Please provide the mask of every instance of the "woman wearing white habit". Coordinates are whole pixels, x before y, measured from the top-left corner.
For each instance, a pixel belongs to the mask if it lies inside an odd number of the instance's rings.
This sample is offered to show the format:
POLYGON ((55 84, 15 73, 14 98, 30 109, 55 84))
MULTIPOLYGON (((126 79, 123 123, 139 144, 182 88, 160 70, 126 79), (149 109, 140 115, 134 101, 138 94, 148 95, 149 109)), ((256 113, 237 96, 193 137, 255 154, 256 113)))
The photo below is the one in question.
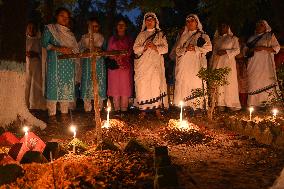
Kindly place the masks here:
POLYGON ((230 29, 229 25, 225 24, 226 23, 221 23, 218 27, 218 29, 215 34, 213 42, 213 55, 211 60, 213 68, 223 68, 227 67, 231 69, 227 77, 228 85, 221 86, 217 89, 219 94, 217 104, 219 107, 224 109, 226 106, 232 110, 237 110, 241 109, 239 98, 238 83, 237 76, 236 63, 235 56, 240 53, 240 49, 239 45, 238 38, 234 36, 230 29))
POLYGON ((146 114, 146 110, 155 110, 157 117, 162 118, 159 108, 164 107, 168 108, 168 102, 166 97, 167 93, 166 92, 167 88, 165 76, 164 60, 163 55, 168 52, 168 46, 166 38, 159 28, 159 21, 154 13, 149 12, 145 14, 142 29, 135 41, 133 49, 136 56, 134 66, 135 74, 134 78, 135 80, 136 98, 139 108, 143 112, 140 114, 140 118, 144 118, 146 114))
POLYGON ((249 38, 247 45, 249 47, 253 50, 252 58, 249 58, 247 70, 248 72, 248 106, 264 106, 269 100, 277 95, 276 88, 278 87, 277 82, 275 66, 274 58, 274 54, 278 53, 280 49, 280 46, 275 36, 271 31, 271 28, 265 20, 260 20, 256 25, 255 35, 249 38))
POLYGON ((199 71, 202 67, 206 68, 207 66, 206 53, 212 50, 212 47, 209 36, 204 33, 202 29, 202 24, 201 24, 197 15, 191 14, 186 17, 186 26, 184 31, 180 39, 176 49, 177 60, 176 69, 176 77, 174 97, 174 104, 179 107, 180 101, 183 101, 185 106, 193 108, 194 110, 203 108, 204 102, 203 97, 193 96, 192 90, 197 89, 202 89, 206 82, 202 83, 202 81, 197 75, 199 71))

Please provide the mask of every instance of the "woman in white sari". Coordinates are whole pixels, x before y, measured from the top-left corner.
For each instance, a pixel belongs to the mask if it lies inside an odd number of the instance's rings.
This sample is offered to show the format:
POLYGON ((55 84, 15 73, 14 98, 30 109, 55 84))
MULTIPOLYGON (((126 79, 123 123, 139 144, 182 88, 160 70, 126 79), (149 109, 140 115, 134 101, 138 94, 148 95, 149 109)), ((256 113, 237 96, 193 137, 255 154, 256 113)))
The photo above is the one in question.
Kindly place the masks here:
POLYGON ((26 38, 26 91, 26 103, 28 108, 31 109, 38 109, 45 110, 46 108, 46 103, 44 97, 43 89, 42 84, 42 73, 41 52, 41 35, 38 29, 34 23, 30 23, 27 25, 26 38))
POLYGON ((163 54, 166 54, 168 51, 168 46, 166 38, 159 28, 159 21, 154 13, 149 12, 145 14, 142 29, 135 41, 133 49, 136 56, 134 66, 135 74, 134 78, 135 82, 136 95, 136 99, 139 109, 143 111, 140 115, 140 118, 144 118, 146 114, 146 110, 155 110, 157 117, 162 118, 159 108, 164 107, 168 108, 168 103, 166 90, 167 90, 165 75, 164 61, 163 54))
POLYGON ((177 59, 176 70, 176 77, 174 97, 174 105, 179 106, 181 101, 185 102, 184 106, 193 108, 194 110, 198 109, 202 109, 204 106, 204 98, 199 96, 195 96, 192 92, 192 90, 197 89, 202 89, 206 85, 202 81, 197 75, 199 71, 202 67, 206 68, 207 66, 206 53, 212 50, 212 47, 209 36, 204 33, 202 29, 202 24, 201 24, 197 15, 191 14, 186 17, 186 26, 184 31, 178 43, 176 50, 177 59))
POLYGON ((260 20, 256 25, 255 35, 249 38, 247 45, 252 51, 251 57, 249 58, 247 70, 248 72, 248 106, 265 106, 270 99, 277 96, 277 92, 276 90, 278 86, 277 82, 274 58, 274 54, 278 53, 280 49, 280 46, 275 36, 271 31, 271 28, 265 20, 260 20))
POLYGON ((228 85, 221 86, 217 89, 219 94, 217 104, 220 108, 224 109, 226 106, 232 110, 237 110, 241 109, 239 97, 238 84, 237 76, 236 63, 235 56, 240 53, 240 49, 239 45, 238 38, 234 36, 228 24, 223 23, 219 25, 218 29, 215 34, 213 42, 213 55, 211 60, 213 68, 217 69, 219 68, 223 68, 227 67, 231 69, 227 77, 228 85))

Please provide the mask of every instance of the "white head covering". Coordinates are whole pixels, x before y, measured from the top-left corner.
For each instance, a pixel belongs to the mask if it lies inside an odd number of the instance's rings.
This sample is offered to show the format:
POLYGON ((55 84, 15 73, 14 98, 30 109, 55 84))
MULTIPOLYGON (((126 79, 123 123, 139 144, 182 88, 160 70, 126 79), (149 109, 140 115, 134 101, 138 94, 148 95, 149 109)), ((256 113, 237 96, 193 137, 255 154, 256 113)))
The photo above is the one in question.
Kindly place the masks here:
MULTIPOLYGON (((203 32, 203 27, 197 15, 195 14, 190 14, 186 17, 186 21, 187 20, 191 18, 194 18, 196 20, 197 24, 198 31, 199 30, 203 32)), ((188 32, 188 28, 186 26, 183 33, 184 34, 188 32)))
MULTIPOLYGON (((214 38, 215 39, 220 36, 218 29, 215 31, 214 38)), ((228 30, 227 35, 233 36, 233 34, 231 30, 229 25, 227 26, 229 27, 228 30)))
POLYGON ((266 32, 271 32, 272 30, 272 28, 271 28, 266 20, 261 20, 257 23, 263 23, 264 24, 266 28, 266 32))
POLYGON ((55 40, 59 42, 61 46, 68 47, 72 48, 75 53, 78 53, 79 51, 79 49, 78 44, 74 35, 70 30, 68 27, 57 24, 50 24, 48 25, 47 26, 48 30, 49 30, 55 39, 55 40))
MULTIPOLYGON (((26 37, 29 38, 33 38, 34 40, 34 38, 38 39, 41 38, 41 32, 38 30, 35 36, 30 36, 28 33, 28 29, 26 29, 26 37)), ((36 27, 35 25, 34 27, 36 27)))
POLYGON ((155 13, 151 12, 147 12, 144 16, 143 23, 141 30, 141 32, 145 30, 146 28, 146 26, 145 21, 147 17, 152 17, 156 20, 156 24, 155 28, 159 30, 161 30, 159 26, 159 21, 155 13))

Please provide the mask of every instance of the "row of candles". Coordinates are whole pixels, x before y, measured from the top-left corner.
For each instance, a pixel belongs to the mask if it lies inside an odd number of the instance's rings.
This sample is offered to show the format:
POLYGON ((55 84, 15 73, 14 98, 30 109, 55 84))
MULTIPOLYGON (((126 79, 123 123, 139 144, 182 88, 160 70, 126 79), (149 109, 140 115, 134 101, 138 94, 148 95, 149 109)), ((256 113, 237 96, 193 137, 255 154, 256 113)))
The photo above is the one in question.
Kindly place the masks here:
MULTIPOLYGON (((272 109, 272 118, 275 119, 277 118, 277 113, 278 115, 279 111, 277 108, 273 108, 275 109, 272 109)), ((252 108, 251 106, 249 109, 249 121, 252 121, 252 114, 254 110, 253 106, 252 108)))
MULTIPOLYGON (((103 124, 103 128, 109 128, 110 126, 110 118, 109 113, 110 115, 111 108, 108 101, 107 106, 107 119, 104 125, 103 124)), ((179 101, 181 102, 179 104, 181 109, 180 112, 180 117, 179 121, 180 123, 180 127, 184 127, 186 123, 183 120, 183 101, 179 101)), ((73 132, 73 139, 75 139, 76 138, 77 128, 73 125, 70 126, 70 131, 73 132)), ((273 119, 276 119, 278 113, 279 113, 278 109, 274 108, 272 111, 273 117, 273 119)), ((251 122, 252 118, 252 114, 255 108, 251 107, 249 109, 249 119, 251 122)), ((29 129, 26 125, 25 127, 24 125, 23 130, 25 134, 25 137, 27 137, 29 129)), ((73 148, 73 153, 75 153, 75 143, 74 141, 73 148)), ((26 140, 26 146, 27 144, 27 138, 26 140)))

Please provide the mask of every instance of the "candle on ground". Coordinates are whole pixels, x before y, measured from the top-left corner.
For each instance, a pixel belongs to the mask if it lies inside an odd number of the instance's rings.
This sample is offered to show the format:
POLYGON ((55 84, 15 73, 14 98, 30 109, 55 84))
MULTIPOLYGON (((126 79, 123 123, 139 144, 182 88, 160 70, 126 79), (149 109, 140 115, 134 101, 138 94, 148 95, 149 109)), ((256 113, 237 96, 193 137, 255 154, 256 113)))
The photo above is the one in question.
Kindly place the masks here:
POLYGON ((183 108, 183 102, 181 100, 180 103, 179 103, 181 107, 180 118, 180 123, 181 125, 183 118, 182 120, 183 108))
POLYGON ((27 143, 28 135, 29 127, 25 126, 24 125, 23 130, 25 134, 24 133, 25 140, 25 144, 27 148, 27 143))
MULTIPOLYGON (((75 126, 73 125, 71 125, 70 129, 73 133, 73 139, 77 138, 76 137, 76 130, 77 130, 75 126)), ((73 147, 73 153, 75 153, 75 142, 74 140, 73 147)))
POLYGON ((253 120, 252 119, 252 113, 254 110, 253 106, 252 108, 251 106, 249 109, 250 114, 249 117, 249 121, 253 120))
POLYGON ((272 111, 273 115, 273 119, 276 119, 278 111, 278 109, 274 108, 272 111))

